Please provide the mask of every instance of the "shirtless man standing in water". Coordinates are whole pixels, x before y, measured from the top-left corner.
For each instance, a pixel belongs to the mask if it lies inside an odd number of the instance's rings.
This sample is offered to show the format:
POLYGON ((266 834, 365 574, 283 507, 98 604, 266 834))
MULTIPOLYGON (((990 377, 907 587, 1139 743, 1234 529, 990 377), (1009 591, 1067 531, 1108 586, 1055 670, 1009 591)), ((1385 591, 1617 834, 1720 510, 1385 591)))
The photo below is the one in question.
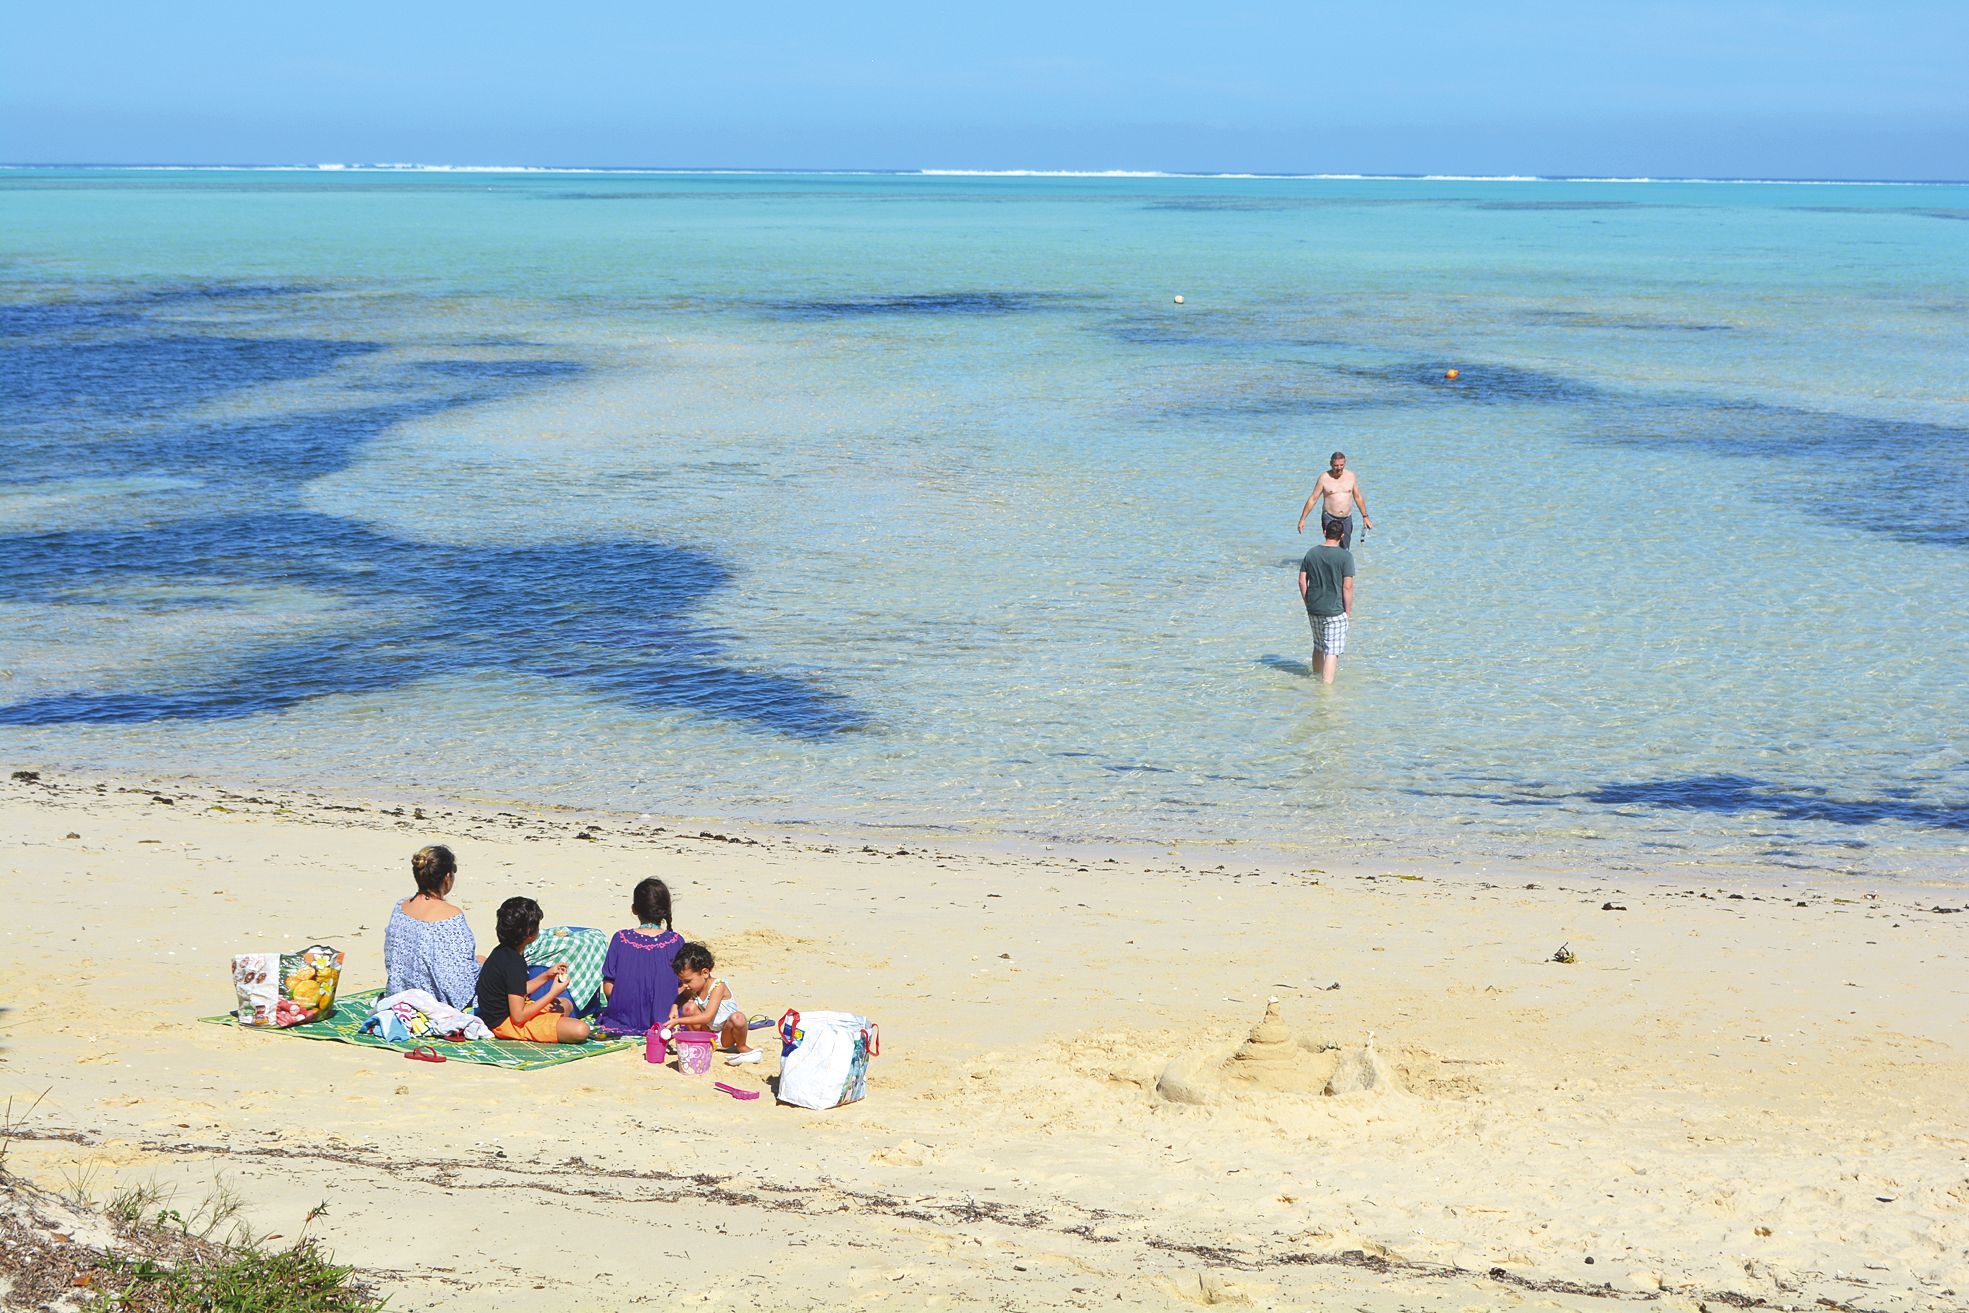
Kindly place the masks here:
POLYGON ((1324 498, 1321 514, 1322 531, 1337 522, 1341 525, 1340 543, 1343 548, 1351 549, 1352 511, 1357 504, 1360 508, 1364 529, 1371 529, 1372 525, 1357 478, 1346 469, 1346 458, 1343 452, 1333 452, 1330 458, 1330 469, 1320 476, 1299 517, 1298 532, 1303 532, 1306 521, 1316 503, 1324 498))

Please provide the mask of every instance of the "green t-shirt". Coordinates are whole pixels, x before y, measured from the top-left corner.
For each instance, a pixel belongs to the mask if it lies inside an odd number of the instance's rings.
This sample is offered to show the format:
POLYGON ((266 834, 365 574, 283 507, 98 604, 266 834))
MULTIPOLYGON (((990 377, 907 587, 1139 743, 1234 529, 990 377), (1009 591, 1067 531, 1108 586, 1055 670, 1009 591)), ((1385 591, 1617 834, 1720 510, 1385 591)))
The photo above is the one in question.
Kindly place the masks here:
POLYGON ((1300 569, 1307 577, 1305 600, 1308 615, 1331 616, 1346 612, 1342 580, 1355 576, 1356 570, 1351 552, 1344 548, 1322 544, 1309 550, 1303 558, 1300 569))

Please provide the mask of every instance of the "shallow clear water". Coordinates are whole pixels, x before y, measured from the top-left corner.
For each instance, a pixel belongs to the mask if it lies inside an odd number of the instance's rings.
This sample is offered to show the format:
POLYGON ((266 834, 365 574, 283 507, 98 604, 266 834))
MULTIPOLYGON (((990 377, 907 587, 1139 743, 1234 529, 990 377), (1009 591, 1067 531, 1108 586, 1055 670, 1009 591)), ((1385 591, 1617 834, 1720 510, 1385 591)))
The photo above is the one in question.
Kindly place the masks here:
POLYGON ((1505 853, 1666 869, 1691 861, 1940 874, 1969 852, 1969 686, 1961 675, 1969 610, 1969 187, 1266 180, 21 171, 0 174, 0 744, 11 761, 540 800, 736 820, 955 827, 958 831, 1483 858, 1505 853), (1306 678, 1307 628, 1294 591, 1297 509, 1332 449, 1347 450, 1378 527, 1362 544, 1355 635, 1333 690, 1306 678))

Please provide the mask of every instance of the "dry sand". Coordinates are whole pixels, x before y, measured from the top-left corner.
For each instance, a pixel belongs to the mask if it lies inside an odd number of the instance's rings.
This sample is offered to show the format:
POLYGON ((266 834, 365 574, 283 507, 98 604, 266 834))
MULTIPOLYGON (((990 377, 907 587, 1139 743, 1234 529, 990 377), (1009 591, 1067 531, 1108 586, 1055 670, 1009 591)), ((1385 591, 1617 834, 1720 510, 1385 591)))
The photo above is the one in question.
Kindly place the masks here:
MULTIPOLYGON (((1746 1306, 1907 1310, 1969 1307, 1969 910, 1965 889, 1552 875, 1530 871, 1194 869, 1083 852, 997 857, 780 839, 737 843, 622 818, 541 811, 383 808, 326 797, 249 797, 210 785, 54 778, 0 784, 7 835, 0 1095, 39 1104, 10 1141, 8 1166, 43 1185, 97 1195, 157 1181, 189 1208, 222 1182, 260 1229, 291 1236, 317 1201, 330 1207, 315 1229, 340 1257, 378 1275, 398 1309, 479 1308, 497 1297, 538 1311, 618 1308, 1170 1308, 1199 1305, 1388 1310, 1746 1306), (348 950, 347 989, 380 984, 382 928, 416 846, 436 840, 460 853, 459 900, 486 948, 497 902, 527 892, 558 922, 618 926, 635 879, 660 874, 677 894, 680 930, 711 943, 743 1006, 860 1010, 883 1027, 866 1102, 827 1113, 740 1102, 629 1052, 523 1074, 195 1024, 230 1005, 229 955, 325 940, 348 950)), ((762 1086, 777 1068, 769 1058, 721 1078, 762 1086)))

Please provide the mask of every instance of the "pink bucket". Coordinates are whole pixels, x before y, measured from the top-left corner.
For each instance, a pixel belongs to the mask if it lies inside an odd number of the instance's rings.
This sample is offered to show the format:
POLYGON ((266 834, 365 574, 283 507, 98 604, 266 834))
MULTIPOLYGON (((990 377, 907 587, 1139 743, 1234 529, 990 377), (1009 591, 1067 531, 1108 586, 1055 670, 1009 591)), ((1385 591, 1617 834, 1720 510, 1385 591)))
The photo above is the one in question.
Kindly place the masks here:
POLYGON ((717 1037, 712 1031, 677 1031, 673 1036, 673 1043, 678 1056, 678 1071, 695 1076, 706 1074, 711 1070, 713 1050, 717 1037))

